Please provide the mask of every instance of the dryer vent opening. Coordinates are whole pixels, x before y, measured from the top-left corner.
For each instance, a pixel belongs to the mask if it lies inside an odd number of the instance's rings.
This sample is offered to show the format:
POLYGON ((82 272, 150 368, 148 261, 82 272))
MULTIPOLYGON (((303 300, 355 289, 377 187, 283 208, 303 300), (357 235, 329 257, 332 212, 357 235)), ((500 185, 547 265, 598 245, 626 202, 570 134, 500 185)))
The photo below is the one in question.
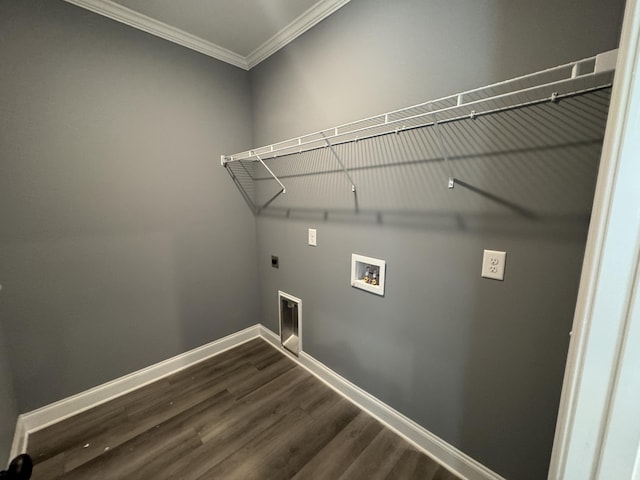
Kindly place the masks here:
POLYGON ((281 342, 283 347, 298 357, 301 348, 301 300, 280 290, 278 293, 280 330, 281 342))

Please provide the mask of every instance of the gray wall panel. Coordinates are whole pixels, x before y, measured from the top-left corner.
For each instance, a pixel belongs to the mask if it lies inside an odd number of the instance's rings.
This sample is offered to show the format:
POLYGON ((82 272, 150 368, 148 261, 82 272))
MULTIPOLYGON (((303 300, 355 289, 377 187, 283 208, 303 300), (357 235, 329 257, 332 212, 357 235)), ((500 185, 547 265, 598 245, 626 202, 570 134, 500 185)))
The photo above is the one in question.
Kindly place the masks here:
MULTIPOLYGON (((607 91, 553 108, 517 112, 444 127, 455 175, 466 183, 450 191, 433 132, 406 134, 336 148, 358 185, 358 213, 348 183, 329 153, 323 151, 270 161, 273 169, 282 175, 288 190, 257 217, 258 255, 264 324, 277 331, 277 289, 303 299, 303 349, 336 371, 508 479, 540 479, 546 476, 576 295, 606 115, 607 91), (349 287, 351 252, 387 260, 387 286, 384 298, 349 287), (502 282, 480 279, 482 249, 507 250, 506 280, 502 282), (306 246, 307 228, 318 228, 318 247, 306 246), (280 269, 270 267, 270 254, 280 255, 280 269)), ((251 71, 254 142, 257 146, 552 66, 616 48, 624 2, 411 1, 355 0, 251 71)), ((261 180, 256 188, 274 188, 261 180)))
POLYGON ((27 411, 176 355, 256 323, 259 310, 257 303, 245 300, 257 296, 254 220, 219 162, 220 153, 249 147, 251 136, 248 73, 63 2, 37 1, 3 1, 0 5, 0 213, 0 275, 4 288, 0 301, 0 319, 11 336, 9 344, 20 412, 27 411))
POLYGON ((250 71, 253 91, 254 145, 262 145, 492 83, 593 55, 617 47, 625 1, 572 0, 533 2, 522 0, 403 0, 390 2, 382 0, 352 0, 338 12, 250 71))
POLYGON ((0 324, 0 381, 3 385, 0 389, 0 469, 4 468, 11 446, 18 413, 13 383, 13 377, 8 357, 6 340, 2 326, 0 324))

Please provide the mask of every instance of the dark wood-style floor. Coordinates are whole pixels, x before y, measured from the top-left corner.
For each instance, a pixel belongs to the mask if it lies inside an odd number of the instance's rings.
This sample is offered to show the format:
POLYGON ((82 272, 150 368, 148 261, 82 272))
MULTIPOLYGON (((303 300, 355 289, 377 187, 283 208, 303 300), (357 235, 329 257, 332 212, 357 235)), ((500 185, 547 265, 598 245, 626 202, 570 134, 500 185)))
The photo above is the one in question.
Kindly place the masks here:
POLYGON ((261 339, 255 339, 201 363, 30 435, 27 449, 34 459, 34 480, 56 479, 107 480, 120 479, 153 480, 176 479, 393 479, 458 480, 455 476, 328 387, 290 359, 261 339))

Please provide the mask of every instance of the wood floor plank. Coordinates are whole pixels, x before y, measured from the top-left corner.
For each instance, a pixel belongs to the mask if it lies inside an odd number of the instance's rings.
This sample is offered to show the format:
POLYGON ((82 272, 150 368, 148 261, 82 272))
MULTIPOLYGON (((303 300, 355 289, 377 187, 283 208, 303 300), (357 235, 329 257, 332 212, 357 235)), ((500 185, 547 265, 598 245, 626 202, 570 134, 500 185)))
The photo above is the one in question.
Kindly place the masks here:
MULTIPOLYGON (((182 412, 155 426, 150 428, 126 442, 114 447, 105 447, 105 454, 92 466, 92 461, 86 463, 82 466, 71 465, 66 470, 73 472, 77 470, 83 474, 87 473, 85 466, 102 470, 109 470, 114 475, 120 476, 144 469, 149 469, 165 459, 166 455, 157 455, 158 450, 165 452, 170 448, 174 457, 177 451, 175 446, 176 438, 181 438, 183 443, 189 443, 189 449, 196 448, 201 445, 201 440, 197 434, 196 429, 211 418, 216 416, 217 412, 226 408, 231 397, 227 392, 208 399, 189 409, 182 412)), ((179 449, 181 454, 185 452, 181 443, 179 449)), ((77 472, 69 476, 76 477, 77 472)))
POLYGON ((436 471, 433 480, 460 480, 459 477, 442 466, 440 466, 436 471))
POLYGON ((282 385, 274 389, 264 385, 260 390, 260 395, 256 392, 237 403, 233 411, 223 415, 217 422, 203 428, 200 432, 203 441, 203 445, 173 465, 165 472, 166 478, 178 478, 191 479, 198 478, 218 463, 231 455, 253 438, 272 426, 282 418, 296 408, 296 402, 290 400, 302 397, 313 392, 313 383, 317 381, 299 367, 284 374, 277 380, 287 384, 286 388, 282 385))
POLYGON ((236 395, 237 398, 241 398, 256 389, 296 366, 295 362, 283 356, 280 359, 266 367, 258 371, 258 374, 245 378, 241 381, 227 386, 230 392, 236 395))
POLYGON ((271 391, 264 389, 261 398, 254 398, 250 401, 238 402, 228 411, 223 413, 217 422, 203 427, 199 432, 203 442, 208 442, 212 440, 217 442, 230 436, 246 432, 245 425, 254 425, 272 417, 276 418, 286 414, 297 407, 296 403, 290 399, 289 395, 294 398, 308 393, 314 380, 300 371, 291 371, 286 375, 290 382, 286 389, 271 391))
POLYGON ((403 440, 397 435, 389 429, 383 429, 378 434, 339 478, 341 480, 384 480, 393 468, 395 464, 409 446, 407 442, 403 440))
POLYGON ((202 412, 190 424, 197 430, 204 423, 208 421, 213 412, 225 410, 234 404, 233 396, 225 390, 216 394, 203 398, 197 403, 191 403, 189 408, 183 408, 167 411, 160 411, 153 415, 143 418, 139 417, 116 426, 112 429, 91 438, 84 444, 66 451, 65 469, 69 471, 85 463, 102 454, 107 448, 114 449, 143 433, 185 412, 190 414, 202 412), (205 413, 203 407, 208 409, 205 413))
POLYGON ((282 417, 274 424, 247 442, 232 454, 217 464, 198 479, 203 480, 215 478, 230 480, 247 480, 252 478, 269 479, 278 477, 268 475, 275 472, 264 472, 263 462, 271 456, 285 443, 288 436, 292 429, 304 429, 312 422, 312 418, 306 413, 299 408, 282 417))
POLYGON ((314 388, 315 394, 308 398, 304 398, 300 400, 300 407, 315 418, 319 418, 323 416, 328 409, 329 409, 343 397, 320 381, 314 388))
POLYGON ((280 374, 272 378, 268 382, 260 384, 252 391, 245 394, 240 398, 237 398, 237 405, 240 407, 246 405, 250 405, 276 397, 283 397, 290 395, 289 391, 297 386, 298 382, 306 381, 314 378, 305 370, 297 365, 292 368, 287 369, 280 374))
MULTIPOLYGON (((131 405, 126 408, 128 418, 134 421, 146 421, 149 417, 153 418, 159 416, 158 421, 180 412, 202 401, 207 398, 214 396, 223 391, 227 391, 226 385, 231 381, 225 376, 209 379, 203 379, 199 382, 194 382, 181 388, 173 388, 173 386, 162 394, 147 401, 136 405, 131 405)), ((255 374, 255 367, 242 365, 228 375, 237 375, 242 378, 255 374)))
POLYGON ((145 468, 150 469, 157 466, 158 462, 165 463, 178 457, 192 448, 197 448, 201 443, 195 431, 191 429, 176 429, 166 426, 160 425, 152 431, 148 431, 115 449, 107 451, 101 456, 65 474, 63 478, 67 480, 82 480, 91 479, 100 480, 132 478, 154 478, 133 475, 136 471, 145 468), (162 451, 163 455, 158 455, 158 451, 162 451))
POLYGON ((61 478, 64 474, 64 465, 66 454, 64 451, 56 455, 38 463, 37 467, 32 476, 32 480, 37 480, 41 479, 48 480, 55 480, 61 478))
POLYGON ((225 351, 220 354, 202 361, 194 365, 173 374, 167 377, 168 381, 174 385, 186 380, 194 381, 204 375, 208 378, 227 374, 238 366, 252 363, 255 357, 259 357, 267 353, 271 354, 274 349, 268 345, 263 341, 257 339, 245 343, 233 349, 225 351))
MULTIPOLYGON (((216 465, 232 455, 243 447, 254 438, 271 428, 285 417, 290 415, 295 408, 293 402, 285 402, 277 398, 278 404, 274 409, 268 404, 266 411, 258 408, 251 412, 247 411, 242 415, 226 421, 221 425, 213 426, 214 435, 211 430, 206 437, 202 437, 203 445, 174 464, 165 474, 167 478, 179 478, 187 480, 199 478, 203 476, 216 465)), ((309 387, 302 382, 300 388, 309 387)))
POLYGON ((230 400, 231 396, 227 391, 218 392, 219 387, 208 382, 183 391, 176 397, 174 392, 169 389, 164 389, 151 399, 145 396, 145 400, 131 413, 127 410, 128 421, 121 419, 117 422, 113 422, 105 429, 97 429, 86 433, 85 437, 76 437, 74 443, 67 443, 65 464, 67 471, 100 455, 108 447, 113 448, 131 439, 156 425, 168 420, 207 399, 215 399, 219 395, 227 396, 230 400))
POLYGON ((265 350, 253 356, 250 360, 251 363, 259 369, 262 369, 266 367, 279 360, 282 356, 282 352, 280 352, 271 346, 269 350, 265 350))
MULTIPOLYGON (((263 460, 261 467, 262 471, 269 478, 275 478, 290 479, 306 465, 320 451, 348 425, 359 414, 359 409, 346 399, 341 399, 329 409, 325 418, 317 418, 307 425, 297 425, 289 432, 276 453, 263 460)), ((249 472, 245 472, 246 478, 261 478, 249 472)))
POLYGON ((113 409, 113 405, 105 405, 98 409, 93 409, 76 415, 73 421, 67 421, 62 425, 51 426, 29 435, 28 441, 30 453, 35 462, 41 462, 68 449, 82 442, 87 436, 106 431, 115 424, 126 421, 127 416, 125 408, 118 406, 113 409))
POLYGON ((383 425, 365 412, 359 412, 357 416, 291 478, 298 480, 308 479, 333 480, 339 477, 353 462, 362 451, 366 448, 382 429, 383 425))
POLYGON ((262 339, 255 339, 46 428, 29 436, 28 450, 34 458, 34 480, 128 480, 283 479, 309 479, 390 480, 394 479, 459 480, 456 476, 413 447, 262 339))
POLYGON ((386 480, 390 480, 411 479, 411 478, 427 480, 433 480, 440 465, 422 453, 412 448, 406 450, 398 460, 386 477, 386 480))

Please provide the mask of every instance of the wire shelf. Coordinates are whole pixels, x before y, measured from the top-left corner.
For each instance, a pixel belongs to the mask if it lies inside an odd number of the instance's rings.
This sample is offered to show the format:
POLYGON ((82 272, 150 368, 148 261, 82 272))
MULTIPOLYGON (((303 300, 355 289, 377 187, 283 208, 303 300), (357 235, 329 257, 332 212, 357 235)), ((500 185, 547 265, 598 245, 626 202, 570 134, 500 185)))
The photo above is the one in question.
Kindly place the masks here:
MULTIPOLYGON (((613 78, 617 49, 592 57, 516 78, 341 125, 320 131, 231 155, 221 155, 221 160, 253 209, 259 211, 268 206, 281 194, 288 192, 282 180, 293 175, 312 174, 318 167, 319 155, 324 157, 322 172, 327 172, 327 157, 331 158, 332 170, 346 178, 352 192, 356 193, 356 183, 350 173, 357 166, 343 158, 347 144, 357 144, 362 141, 426 129, 432 131, 428 155, 442 161, 449 188, 453 188, 455 181, 449 159, 457 150, 448 125, 463 121, 471 121, 484 117, 501 114, 516 110, 526 110, 546 104, 553 104, 610 89, 613 78), (268 179, 276 182, 277 188, 265 196, 263 188, 257 189, 255 184, 268 179), (301 161, 292 163, 282 158, 297 155, 301 161), (325 152, 315 156, 314 151, 325 152)), ((593 115, 606 116, 608 102, 592 113, 588 104, 571 111, 574 118, 581 110, 593 115)), ((584 124, 582 130, 589 130, 589 119, 581 118, 564 120, 569 123, 576 121, 584 124)), ((553 130, 549 130, 545 135, 554 136, 553 130)))

